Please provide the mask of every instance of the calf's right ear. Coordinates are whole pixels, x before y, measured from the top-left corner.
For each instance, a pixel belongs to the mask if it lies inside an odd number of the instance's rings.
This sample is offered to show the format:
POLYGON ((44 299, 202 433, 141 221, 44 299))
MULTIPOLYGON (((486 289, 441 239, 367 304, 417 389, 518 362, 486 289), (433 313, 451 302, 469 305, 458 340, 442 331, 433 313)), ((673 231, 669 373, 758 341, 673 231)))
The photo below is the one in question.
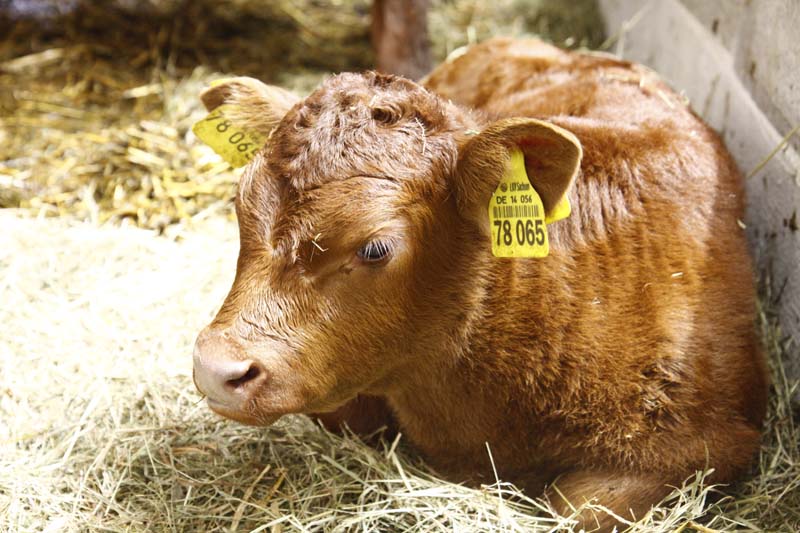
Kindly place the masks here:
POLYGON ((217 80, 201 93, 200 97, 207 110, 211 111, 224 104, 229 104, 224 115, 243 129, 260 133, 266 138, 290 109, 299 101, 299 97, 288 91, 279 87, 267 85, 258 80, 248 77, 237 77, 217 80))
POLYGON ((547 218, 558 218, 557 211, 564 207, 564 199, 579 173, 582 150, 580 142, 572 133, 549 122, 527 118, 511 118, 495 122, 482 131, 470 137, 460 150, 453 184, 459 210, 465 218, 473 220, 485 234, 491 235, 487 210, 492 195, 500 183, 509 165, 511 150, 517 149, 522 152, 529 181, 540 197, 547 218))

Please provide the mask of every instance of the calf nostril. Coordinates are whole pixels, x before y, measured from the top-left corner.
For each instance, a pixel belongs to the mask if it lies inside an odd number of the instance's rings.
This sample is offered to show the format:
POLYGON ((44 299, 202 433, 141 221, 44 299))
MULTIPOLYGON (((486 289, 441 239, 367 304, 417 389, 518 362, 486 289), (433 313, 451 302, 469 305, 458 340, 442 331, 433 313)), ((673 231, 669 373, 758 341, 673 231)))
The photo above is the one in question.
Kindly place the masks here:
POLYGON ((263 372, 256 363, 251 363, 244 374, 239 377, 227 380, 226 385, 232 388, 238 388, 246 386, 247 384, 256 380, 263 372))

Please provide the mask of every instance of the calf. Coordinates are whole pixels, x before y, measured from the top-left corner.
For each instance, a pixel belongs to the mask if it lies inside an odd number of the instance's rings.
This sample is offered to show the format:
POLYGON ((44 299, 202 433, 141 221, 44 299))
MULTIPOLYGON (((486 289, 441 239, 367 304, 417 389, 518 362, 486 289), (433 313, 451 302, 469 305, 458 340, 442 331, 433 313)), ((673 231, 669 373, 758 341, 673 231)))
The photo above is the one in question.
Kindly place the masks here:
MULTIPOLYGON (((267 425, 286 413, 318 413, 329 427, 344 423, 365 433, 385 425, 400 430, 437 469, 454 479, 477 483, 492 479, 486 444, 490 447, 499 475, 535 495, 545 490, 561 510, 593 498, 625 518, 638 517, 695 470, 714 467, 713 481, 727 484, 745 471, 758 447, 766 392, 765 364, 755 330, 752 273, 741 224, 744 203, 742 179, 721 142, 660 79, 642 67, 606 56, 565 52, 535 40, 495 39, 470 48, 464 55, 435 69, 422 84, 375 73, 337 75, 303 100, 251 79, 235 79, 208 90, 202 97, 209 108, 231 103, 237 124, 270 137, 245 170, 236 199, 241 245, 234 285, 213 322, 198 336, 194 356, 194 380, 213 411, 248 424, 267 425), (521 187, 545 210, 523 224, 522 239, 540 246, 535 254, 502 249, 509 239, 498 216, 509 173, 529 177, 521 187)), ((600 517, 604 529, 614 522, 600 517)))

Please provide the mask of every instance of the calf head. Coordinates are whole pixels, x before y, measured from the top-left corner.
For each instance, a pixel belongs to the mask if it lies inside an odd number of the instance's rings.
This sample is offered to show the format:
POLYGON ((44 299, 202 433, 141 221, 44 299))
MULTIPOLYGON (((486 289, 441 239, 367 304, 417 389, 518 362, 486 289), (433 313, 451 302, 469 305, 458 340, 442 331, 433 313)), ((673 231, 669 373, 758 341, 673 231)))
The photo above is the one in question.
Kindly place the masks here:
POLYGON ((194 355, 194 380, 214 411, 245 423, 264 425, 287 413, 331 411, 359 393, 383 394, 407 385, 411 375, 435 359, 452 356, 465 346, 468 329, 479 306, 480 267, 492 259, 486 206, 506 169, 509 148, 521 148, 534 186, 538 189, 546 209, 554 208, 577 174, 581 152, 579 143, 569 132, 533 119, 509 119, 490 124, 405 79, 372 73, 335 75, 304 100, 249 78, 236 78, 211 88, 201 96, 209 109, 228 102, 240 115, 234 118, 243 126, 269 135, 266 145, 246 168, 235 200, 240 232, 240 251, 234 283, 216 318, 197 338, 194 355))

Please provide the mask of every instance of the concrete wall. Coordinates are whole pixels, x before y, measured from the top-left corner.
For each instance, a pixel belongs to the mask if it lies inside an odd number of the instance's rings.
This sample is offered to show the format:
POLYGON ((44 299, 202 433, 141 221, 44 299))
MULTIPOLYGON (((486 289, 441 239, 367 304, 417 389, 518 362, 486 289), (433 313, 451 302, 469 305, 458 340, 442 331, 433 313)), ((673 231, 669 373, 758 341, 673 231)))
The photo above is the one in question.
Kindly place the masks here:
POLYGON ((658 71, 676 89, 686 94, 695 110, 721 134, 747 179, 748 201, 746 229, 763 281, 768 282, 789 347, 791 373, 800 378, 800 219, 800 133, 795 128, 800 127, 800 0, 598 0, 604 13, 608 35, 617 38, 611 50, 626 58, 646 64, 658 71), (795 132, 769 162, 759 167, 791 131, 795 132))

